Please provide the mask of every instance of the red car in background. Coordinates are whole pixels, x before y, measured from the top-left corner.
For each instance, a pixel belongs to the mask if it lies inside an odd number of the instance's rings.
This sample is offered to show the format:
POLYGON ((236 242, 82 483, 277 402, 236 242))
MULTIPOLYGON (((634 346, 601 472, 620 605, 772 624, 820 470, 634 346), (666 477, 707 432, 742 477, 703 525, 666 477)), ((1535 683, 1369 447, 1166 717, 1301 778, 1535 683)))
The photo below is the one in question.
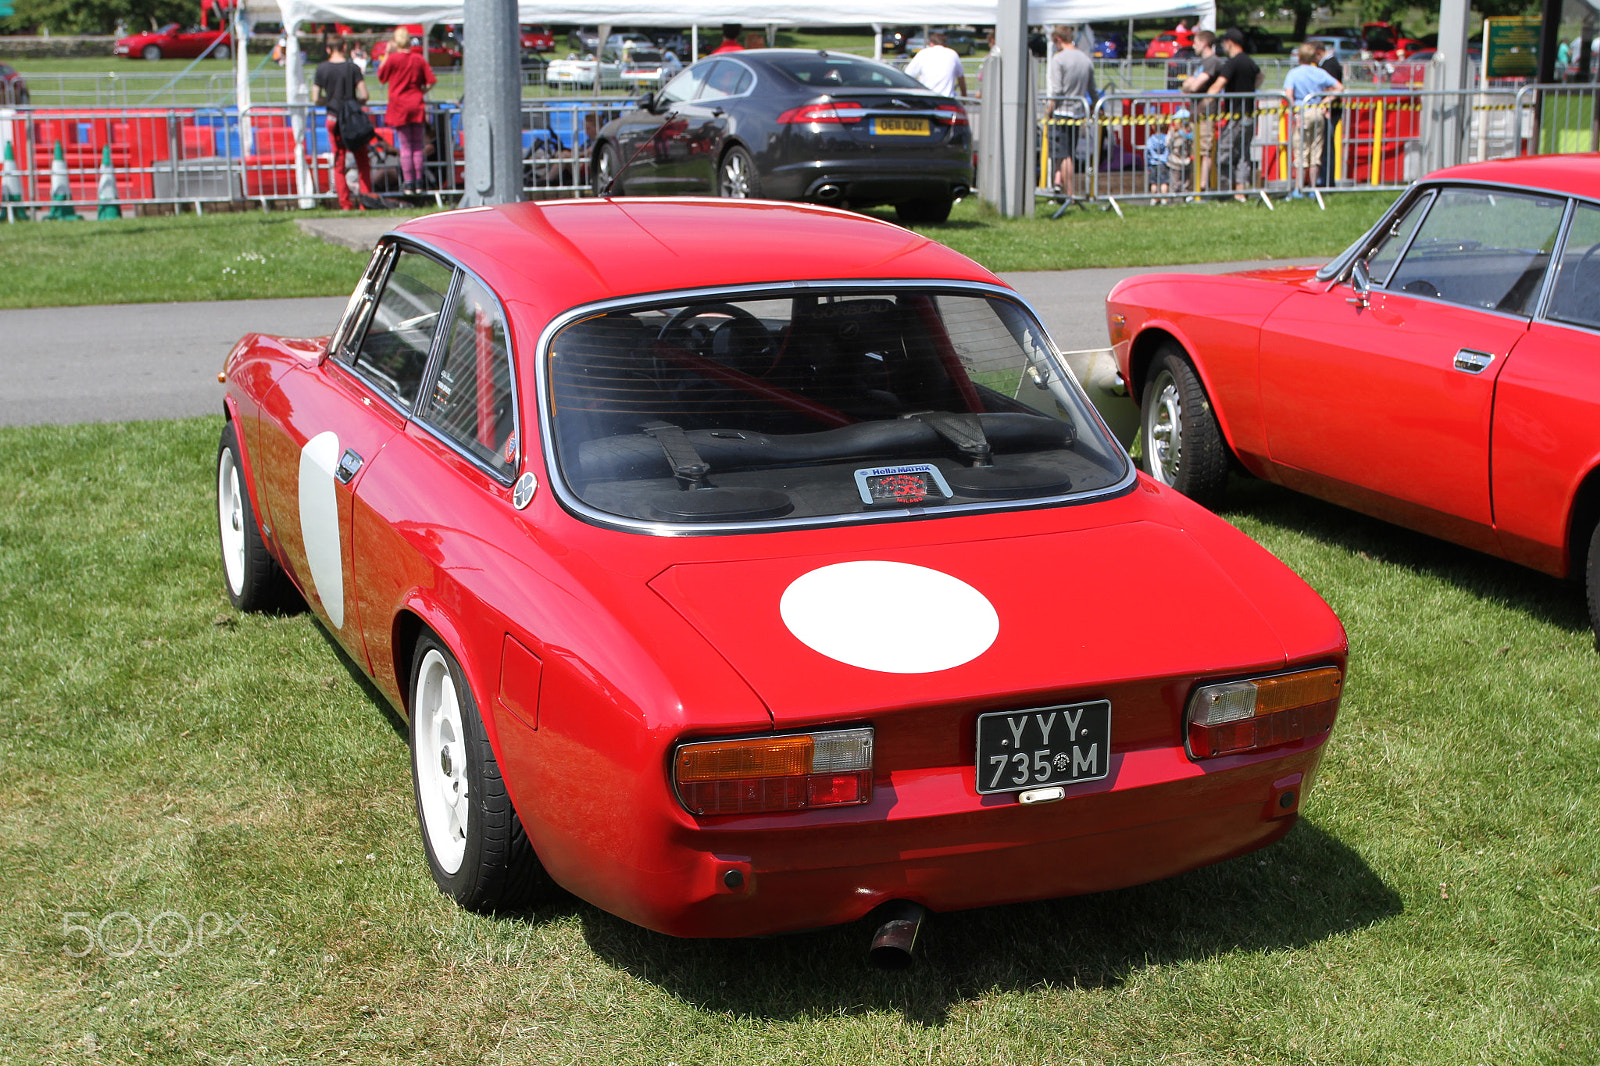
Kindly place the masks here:
POLYGON ((1212 506, 1222 500, 1231 464, 1294 489, 1560 577, 1585 581, 1591 621, 1600 632, 1600 155, 1567 155, 1486 162, 1438 170, 1408 190, 1367 234, 1321 270, 1291 268, 1212 277, 1152 274, 1123 281, 1108 296, 1109 323, 1121 373, 1141 405, 1145 468, 1158 480, 1212 506))
POLYGON ((1312 782, 1340 700, 1347 648, 1340 622, 1309 587, 1241 532, 1132 468, 1028 307, 992 273, 942 245, 888 223, 826 208, 762 201, 620 198, 515 204, 411 219, 383 238, 330 339, 245 336, 228 356, 216 485, 225 591, 238 608, 270 608, 290 587, 410 724, 414 789, 427 862, 440 888, 465 907, 500 910, 561 887, 631 922, 678 936, 762 935, 885 915, 882 950, 905 957, 922 908, 958 909, 1112 889, 1169 876, 1262 847, 1289 831, 1312 782), (1197 621, 1138 638, 1153 603, 1189 604, 1197 621))
POLYGON ((183 30, 178 23, 170 23, 156 31, 131 35, 117 40, 112 48, 115 55, 154 61, 165 58, 196 58, 204 55, 209 58, 226 60, 231 57, 231 34, 226 30, 197 29, 183 30))
POLYGON ((554 50, 554 38, 548 27, 540 25, 521 25, 520 30, 520 46, 523 52, 549 52, 554 50))
POLYGON ((1173 58, 1178 57, 1185 47, 1176 34, 1171 32, 1164 32, 1151 40, 1145 51, 1144 58, 1153 59, 1173 58))
POLYGON ((1422 47, 1421 41, 1406 36, 1399 25, 1381 21, 1363 23, 1362 38, 1366 50, 1374 60, 1392 62, 1405 59, 1422 47))

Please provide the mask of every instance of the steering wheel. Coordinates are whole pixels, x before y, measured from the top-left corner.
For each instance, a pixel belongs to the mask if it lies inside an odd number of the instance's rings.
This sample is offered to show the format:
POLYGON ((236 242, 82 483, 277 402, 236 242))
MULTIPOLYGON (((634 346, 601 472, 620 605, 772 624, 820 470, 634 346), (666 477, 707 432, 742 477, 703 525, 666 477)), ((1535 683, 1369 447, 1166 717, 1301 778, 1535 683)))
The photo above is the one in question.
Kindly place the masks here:
POLYGON ((753 376, 760 376, 770 370, 773 359, 773 342, 768 330, 755 315, 743 308, 729 303, 693 304, 674 314, 657 336, 665 344, 687 350, 753 376))

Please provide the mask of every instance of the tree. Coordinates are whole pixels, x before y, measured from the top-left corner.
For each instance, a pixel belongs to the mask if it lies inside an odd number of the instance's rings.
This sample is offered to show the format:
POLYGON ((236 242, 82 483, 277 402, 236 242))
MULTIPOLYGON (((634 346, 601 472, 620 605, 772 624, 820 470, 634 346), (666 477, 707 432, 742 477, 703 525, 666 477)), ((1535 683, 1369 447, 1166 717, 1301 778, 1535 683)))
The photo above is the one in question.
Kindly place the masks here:
POLYGON ((38 32, 45 29, 54 34, 107 34, 113 32, 119 20, 124 20, 129 29, 135 32, 173 22, 188 26, 199 22, 199 0, 14 0, 14 14, 0 21, 0 27, 12 32, 38 32))

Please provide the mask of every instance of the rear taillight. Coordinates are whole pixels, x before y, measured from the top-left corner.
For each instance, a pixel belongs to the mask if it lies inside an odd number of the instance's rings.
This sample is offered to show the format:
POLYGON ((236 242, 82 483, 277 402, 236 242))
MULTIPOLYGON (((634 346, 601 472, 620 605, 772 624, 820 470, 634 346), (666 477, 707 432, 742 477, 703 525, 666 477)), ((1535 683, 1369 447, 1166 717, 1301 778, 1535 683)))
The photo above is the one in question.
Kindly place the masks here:
POLYGON ((673 780, 679 799, 688 810, 697 815, 722 815, 808 809, 818 807, 867 803, 871 800, 874 732, 871 727, 813 733, 689 743, 679 747, 673 755, 673 780))
POLYGON ((779 124, 848 124, 860 122, 865 118, 867 111, 860 103, 849 101, 836 101, 830 102, 809 104, 790 109, 780 114, 777 120, 779 124))
POLYGON ((969 124, 967 113, 960 105, 950 104, 938 105, 936 109, 937 117, 953 126, 963 126, 969 124))
POLYGON ((1331 666, 1297 673, 1204 686, 1196 690, 1189 700, 1186 716, 1189 752, 1197 759, 1269 748, 1320 735, 1331 729, 1342 691, 1342 671, 1331 666))

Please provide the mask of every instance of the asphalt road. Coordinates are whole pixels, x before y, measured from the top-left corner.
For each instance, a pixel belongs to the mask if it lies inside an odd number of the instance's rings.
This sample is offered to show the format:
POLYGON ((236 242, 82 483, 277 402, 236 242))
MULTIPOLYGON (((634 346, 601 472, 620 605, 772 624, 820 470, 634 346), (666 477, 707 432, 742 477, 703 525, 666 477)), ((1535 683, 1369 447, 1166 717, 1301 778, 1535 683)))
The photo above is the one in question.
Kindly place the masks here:
MULTIPOLYGON (((226 354, 242 334, 255 331, 290 336, 320 336, 332 331, 347 301, 344 297, 0 310, 0 426, 159 419, 220 412, 221 388, 216 378, 226 354)), ((1033 305, 1058 344, 1065 350, 1103 348, 1108 342, 1103 309, 1104 297, 1119 279, 1158 268, 1129 268, 1009 273, 1001 276, 1033 305)), ((332 229, 344 220, 327 220, 318 235, 357 247, 369 247, 382 230, 363 220, 350 220, 362 228, 332 229)), ((1217 273, 1261 264, 1182 265, 1164 269, 1196 273, 1217 273)))

